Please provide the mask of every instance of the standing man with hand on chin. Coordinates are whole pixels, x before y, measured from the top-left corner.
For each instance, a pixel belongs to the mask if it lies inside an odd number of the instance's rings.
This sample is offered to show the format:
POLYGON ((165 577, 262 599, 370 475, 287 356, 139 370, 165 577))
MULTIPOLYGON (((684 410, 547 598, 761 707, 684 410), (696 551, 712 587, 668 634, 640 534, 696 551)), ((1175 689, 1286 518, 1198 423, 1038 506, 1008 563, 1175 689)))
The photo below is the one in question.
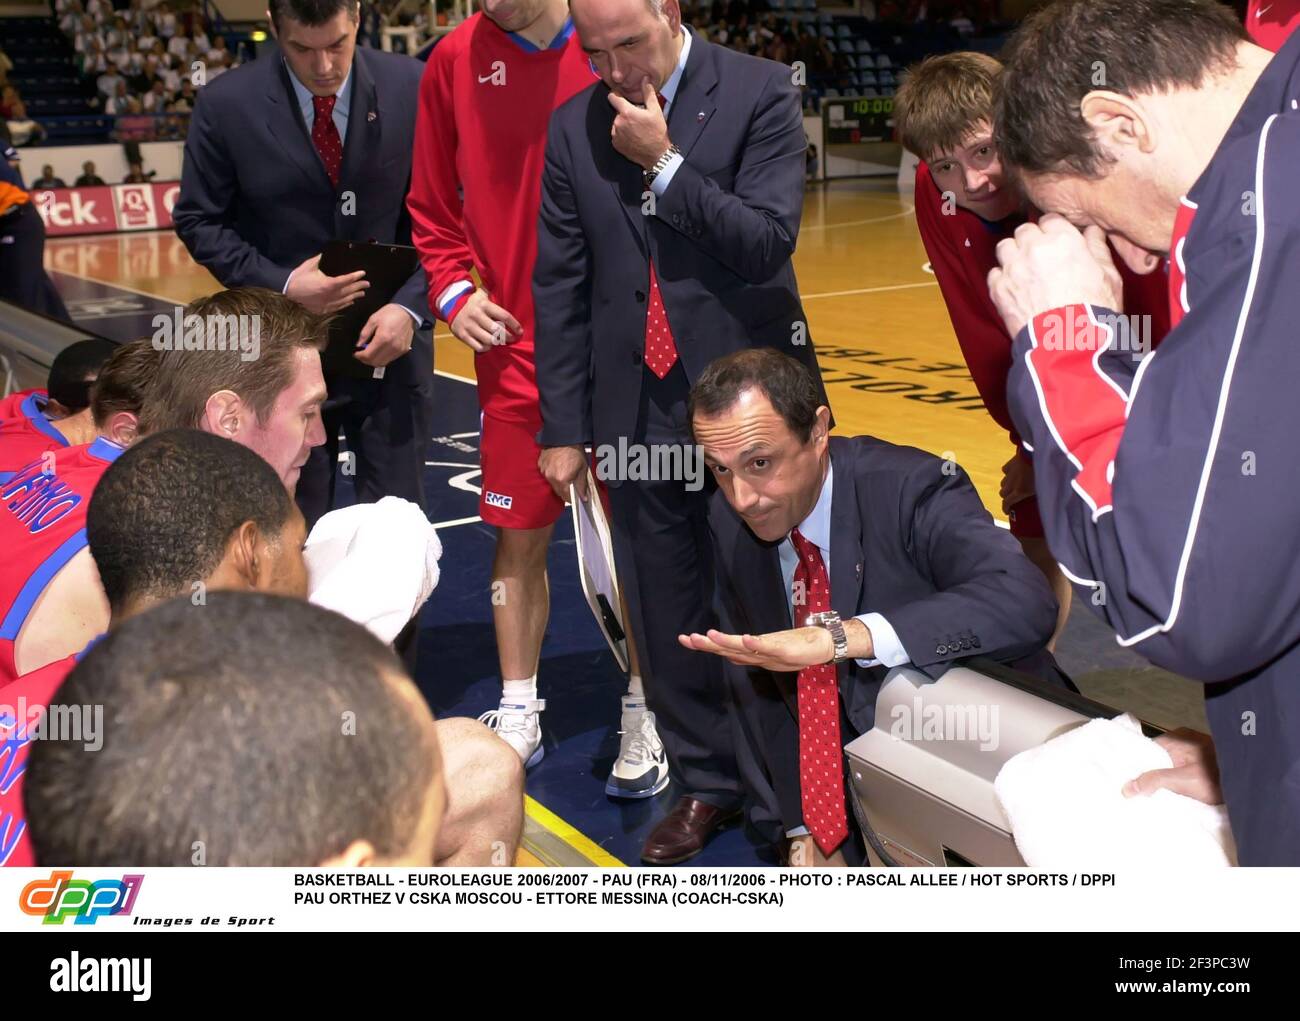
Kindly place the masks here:
MULTIPOLYGON (((537 221, 547 129, 553 109, 593 83, 596 77, 574 31, 566 0, 482 0, 482 13, 471 16, 433 49, 422 81, 411 192, 408 199, 415 241, 429 277, 431 308, 473 353, 480 406, 481 519, 498 530, 492 571, 493 615, 502 682, 500 705, 481 716, 530 768, 544 756, 540 716, 546 701, 538 697, 539 658, 549 613, 546 553, 565 502, 539 470, 536 436, 542 426, 534 360, 534 310, 531 283, 537 247, 537 221)), ((667 762, 635 670, 622 704, 620 752, 605 790, 614 797, 643 798, 659 793, 668 782, 667 762)))
POLYGON ((537 262, 533 277, 537 374, 542 420, 540 469, 561 497, 585 478, 585 445, 676 456, 680 477, 645 480, 632 471, 607 472, 615 555, 650 709, 654 712, 682 798, 646 839, 641 858, 651 864, 673 864, 698 855, 717 828, 739 815, 741 792, 720 660, 683 650, 675 636, 714 627, 712 542, 707 521, 708 485, 688 432, 686 402, 691 383, 713 359, 736 350, 766 346, 790 353, 820 379, 791 263, 802 209, 805 145, 799 95, 788 67, 713 45, 683 27, 678 0, 572 0, 571 11, 581 44, 602 80, 558 108, 552 117, 543 176, 537 262))
MULTIPOLYGON (((256 286, 283 293, 314 313, 335 313, 347 308, 370 287, 362 271, 331 278, 318 269, 324 245, 336 239, 409 243, 410 225, 404 201, 409 182, 421 64, 409 57, 356 47, 358 0, 272 0, 268 14, 279 47, 202 88, 187 140, 181 190, 174 212, 178 233, 196 259, 227 287, 256 286)), ((309 524, 331 508, 336 477, 338 431, 342 428, 356 462, 356 495, 365 503, 391 494, 423 504, 422 473, 432 411, 432 347, 424 271, 418 268, 388 303, 370 316, 357 339, 356 361, 375 370, 377 378, 331 377, 324 417, 326 440, 303 469, 297 496, 309 524)))

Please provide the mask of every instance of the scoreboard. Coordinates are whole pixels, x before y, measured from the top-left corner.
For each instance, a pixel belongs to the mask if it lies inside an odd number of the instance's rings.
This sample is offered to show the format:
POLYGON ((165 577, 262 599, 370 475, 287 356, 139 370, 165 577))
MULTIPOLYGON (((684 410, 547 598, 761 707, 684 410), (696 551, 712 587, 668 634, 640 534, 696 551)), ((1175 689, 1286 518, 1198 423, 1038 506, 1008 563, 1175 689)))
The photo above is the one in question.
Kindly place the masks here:
POLYGON ((853 144, 863 142, 893 141, 893 117, 894 97, 844 97, 840 98, 823 98, 822 103, 822 117, 825 145, 853 144))

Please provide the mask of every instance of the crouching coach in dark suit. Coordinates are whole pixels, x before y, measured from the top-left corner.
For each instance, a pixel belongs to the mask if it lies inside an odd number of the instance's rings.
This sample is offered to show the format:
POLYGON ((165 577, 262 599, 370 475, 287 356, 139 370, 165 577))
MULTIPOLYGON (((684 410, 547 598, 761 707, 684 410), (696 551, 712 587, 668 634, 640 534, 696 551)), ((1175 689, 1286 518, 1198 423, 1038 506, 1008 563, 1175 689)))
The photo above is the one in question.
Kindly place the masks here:
POLYGON ((842 745, 873 727, 877 693, 889 668, 908 663, 935 679, 957 659, 979 655, 1009 662, 1058 682, 1065 680, 1043 649, 1054 628, 1057 603, 1042 574, 1025 558, 1012 536, 994 524, 964 471, 929 454, 868 437, 829 438, 830 417, 814 379, 801 364, 769 348, 729 354, 710 365, 692 388, 690 410, 694 435, 718 484, 709 516, 717 548, 717 574, 727 625, 737 632, 681 635, 680 644, 752 668, 737 678, 735 723, 740 766, 755 807, 750 816, 771 838, 794 837, 791 860, 806 863, 860 861, 847 807, 842 745), (796 627, 814 614, 817 624, 796 627))
MULTIPOLYGON (((353 303, 369 285, 359 274, 326 277, 317 266, 325 244, 334 239, 410 244, 410 224, 404 201, 409 185, 418 90, 423 65, 410 57, 357 47, 357 0, 269 0, 272 25, 279 45, 252 62, 222 75, 201 90, 187 138, 180 193, 173 214, 178 234, 195 258, 226 287, 256 286, 281 292, 314 312, 337 312, 353 303)), ((337 435, 342 428, 355 461, 357 496, 364 503, 392 494, 423 504, 424 451, 432 430, 432 344, 425 275, 417 268, 392 299, 369 318, 357 340, 364 347, 353 356, 368 369, 383 369, 382 378, 327 377, 329 398, 322 413, 327 439, 303 468, 296 495, 309 525, 331 508, 337 474, 337 435)))

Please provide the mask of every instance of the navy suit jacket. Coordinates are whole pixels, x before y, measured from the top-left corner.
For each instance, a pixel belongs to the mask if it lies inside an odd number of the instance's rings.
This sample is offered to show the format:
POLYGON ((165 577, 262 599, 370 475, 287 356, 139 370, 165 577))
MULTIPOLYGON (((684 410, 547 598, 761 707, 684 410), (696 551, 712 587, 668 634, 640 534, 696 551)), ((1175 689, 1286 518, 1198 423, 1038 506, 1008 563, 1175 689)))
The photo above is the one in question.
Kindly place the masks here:
MULTIPOLYGON (((410 57, 357 47, 352 70, 351 99, 338 192, 333 188, 311 140, 279 50, 273 49, 256 61, 223 74, 200 90, 186 142, 181 188, 172 214, 178 234, 196 259, 226 287, 255 286, 282 292, 292 270, 334 239, 410 244, 410 223, 404 202, 409 186, 418 91, 423 65, 410 57), (353 192, 356 207, 348 216, 341 194, 353 192)), ((423 268, 415 272, 392 299, 432 323, 423 268)))
MULTIPOLYGON (((882 614, 894 629, 914 667, 936 680, 955 661, 979 655, 1014 664, 1059 684, 1068 683, 1044 648, 1054 629, 1058 606, 1044 575, 1024 555, 1011 533, 995 525, 966 474, 957 466, 919 450, 864 436, 829 438, 833 466, 830 581, 832 607, 845 619, 872 611, 882 614)), ((717 548, 717 566, 724 628, 755 635, 793 627, 776 544, 761 541, 748 529, 718 489, 711 500, 710 521, 717 548)), ((796 676, 750 669, 750 689, 738 693, 752 753, 768 775, 787 827, 799 825, 796 676)), ((888 670, 884 666, 862 667, 851 659, 837 667, 841 702, 854 733, 842 735, 845 742, 873 727, 876 699, 888 670)))
POLYGON ((786 66, 716 46, 696 35, 668 116, 669 135, 685 157, 663 196, 654 198, 652 215, 641 168, 618 153, 610 141, 614 114, 605 84, 597 83, 560 106, 551 118, 542 185, 538 254, 533 279, 536 325, 535 356, 545 445, 611 442, 635 432, 642 378, 649 260, 652 253, 666 313, 687 379, 693 383, 712 360, 741 348, 771 346, 797 358, 821 380, 791 264, 802 211, 806 148, 799 93, 786 66))

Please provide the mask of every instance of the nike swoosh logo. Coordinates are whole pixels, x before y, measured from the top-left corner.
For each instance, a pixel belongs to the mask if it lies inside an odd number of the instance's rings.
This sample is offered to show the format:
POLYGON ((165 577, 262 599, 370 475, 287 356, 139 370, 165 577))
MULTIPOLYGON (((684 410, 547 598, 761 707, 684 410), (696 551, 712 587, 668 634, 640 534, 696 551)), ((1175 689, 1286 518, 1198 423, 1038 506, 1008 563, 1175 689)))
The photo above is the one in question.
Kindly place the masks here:
POLYGON ((490 74, 486 76, 478 76, 478 83, 485 83, 491 80, 494 76, 494 74, 490 74))
POLYGON ((1256 14, 1257 20, 1261 18, 1269 9, 1270 11, 1272 6, 1271 4, 1267 7, 1257 9, 1256 14))

